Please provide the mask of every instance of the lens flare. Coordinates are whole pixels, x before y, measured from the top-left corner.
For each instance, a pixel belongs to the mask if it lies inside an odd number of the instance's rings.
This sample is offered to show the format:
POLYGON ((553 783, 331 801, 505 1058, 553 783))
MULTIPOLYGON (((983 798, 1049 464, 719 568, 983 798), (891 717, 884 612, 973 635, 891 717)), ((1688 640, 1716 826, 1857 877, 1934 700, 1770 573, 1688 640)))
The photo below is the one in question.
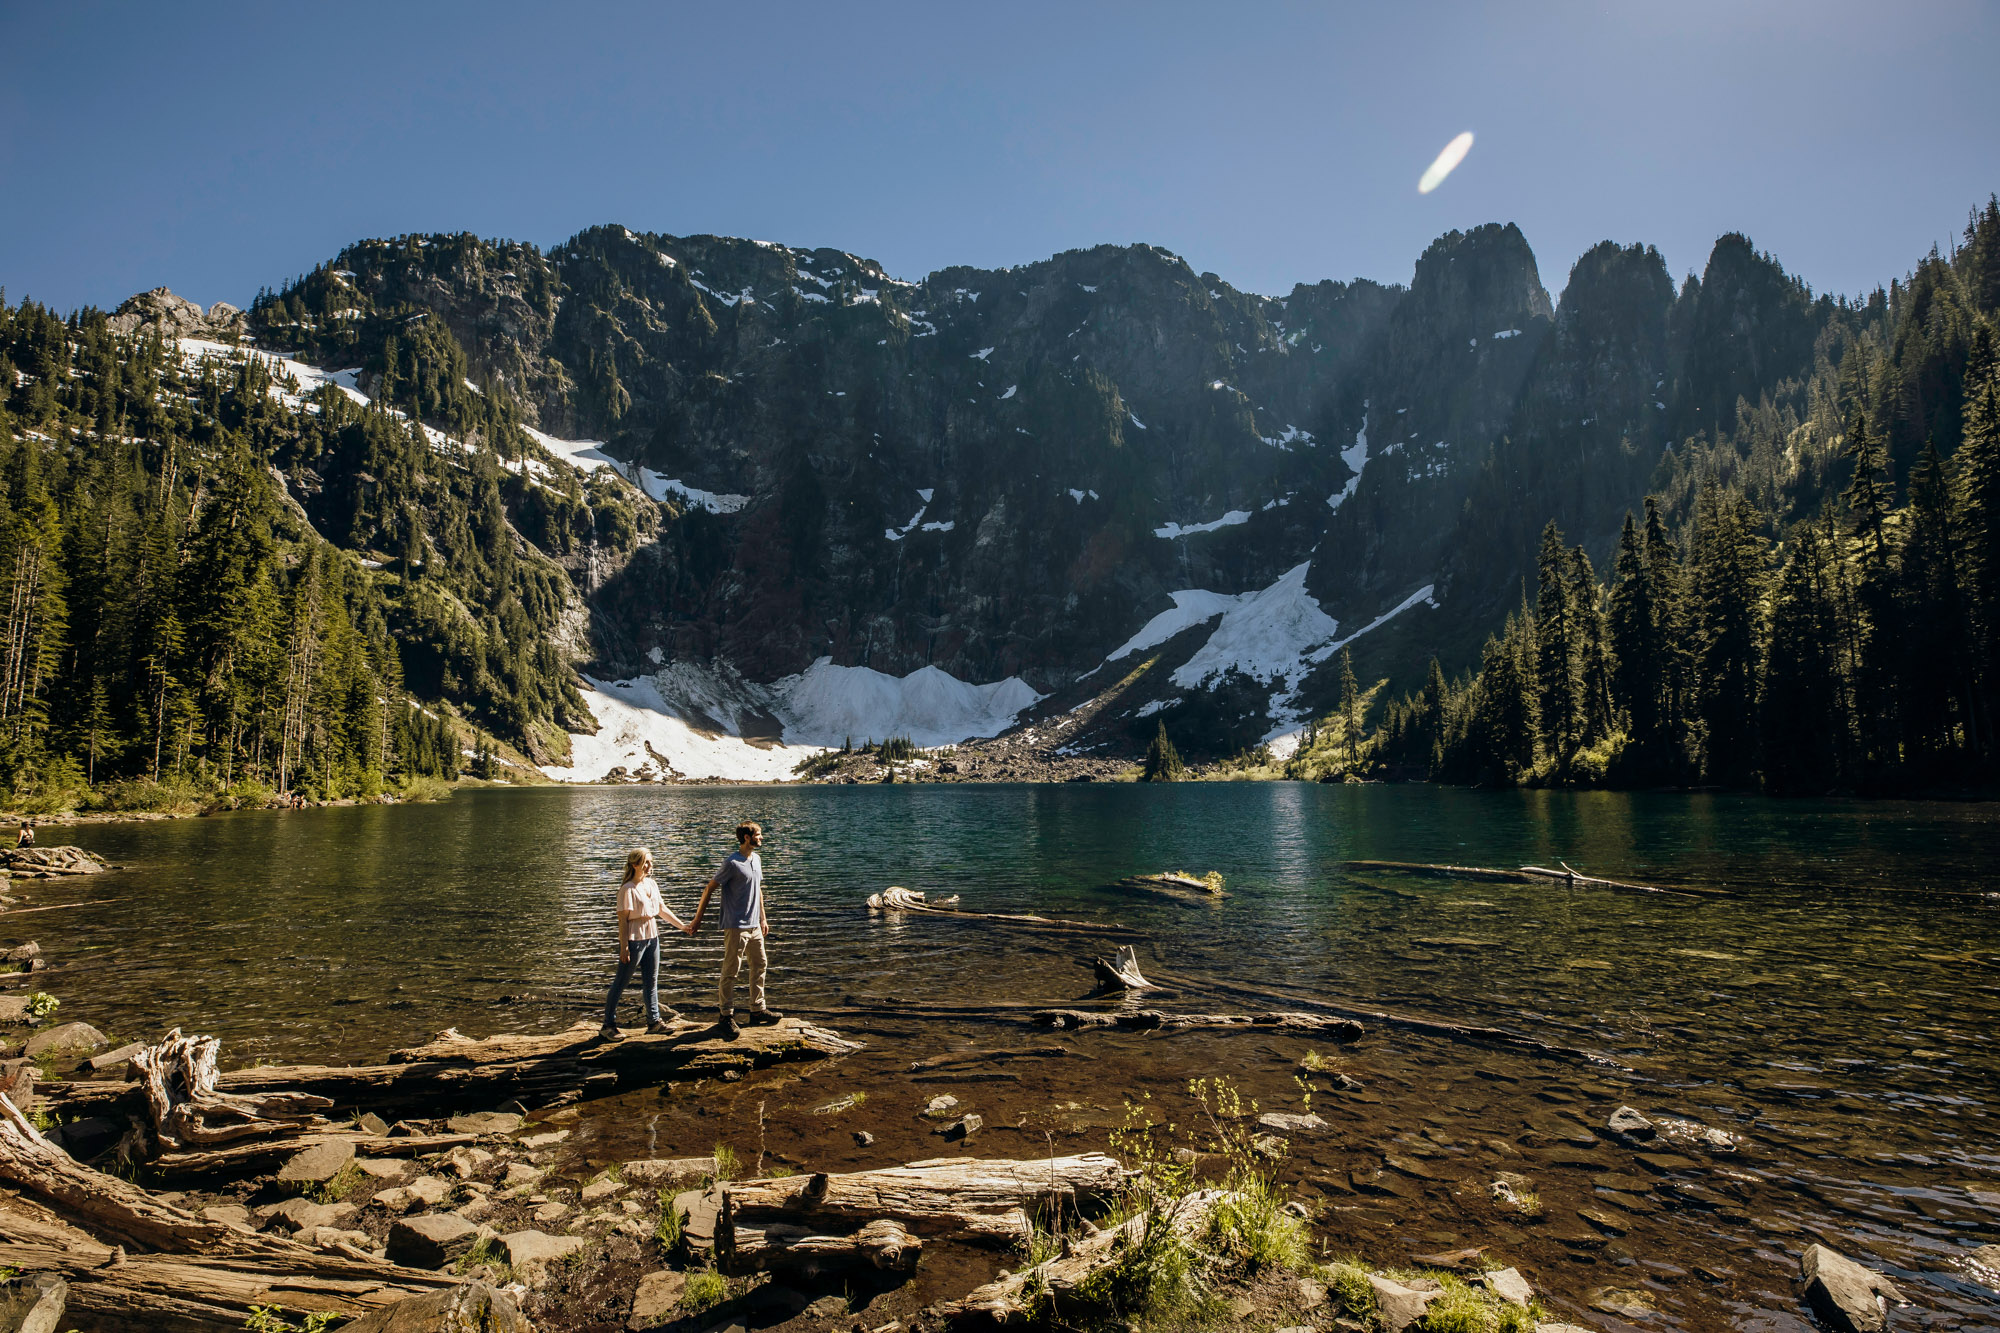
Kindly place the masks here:
POLYGON ((1418 185, 1419 194, 1427 194, 1435 190, 1465 158, 1474 141, 1474 133, 1467 131, 1458 135, 1449 142, 1423 174, 1418 185))

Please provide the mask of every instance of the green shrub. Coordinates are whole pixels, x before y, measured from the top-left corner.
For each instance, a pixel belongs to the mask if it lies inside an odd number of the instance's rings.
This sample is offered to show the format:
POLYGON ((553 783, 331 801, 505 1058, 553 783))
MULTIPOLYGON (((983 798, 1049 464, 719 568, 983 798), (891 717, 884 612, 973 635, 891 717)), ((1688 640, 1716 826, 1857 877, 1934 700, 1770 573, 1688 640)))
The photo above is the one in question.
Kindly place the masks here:
POLYGON ((711 1269, 705 1269, 689 1275, 680 1299, 680 1305, 691 1313, 698 1314, 723 1302, 728 1296, 728 1284, 725 1278, 711 1269))
POLYGON ((1367 1270, 1357 1262, 1350 1260, 1338 1260, 1322 1271, 1332 1299, 1350 1315, 1365 1319, 1376 1309, 1377 1300, 1367 1270))
POLYGON ((60 1005, 59 998, 42 991, 37 991, 28 995, 26 1003, 26 1014, 30 1022, 38 1026, 43 1024, 53 1017, 60 1005))
POLYGON ((259 781, 244 778, 219 790, 210 804, 211 809, 222 810, 261 809, 269 806, 278 795, 275 789, 259 781))
POLYGON ((679 1250, 683 1241, 684 1217, 674 1203, 675 1193, 669 1189, 660 1189, 657 1194, 661 1209, 661 1217, 655 1228, 655 1236, 665 1251, 670 1255, 679 1250))
POLYGON ((407 803, 434 802, 450 800, 456 789, 453 783, 442 778, 422 775, 409 775, 401 779, 391 790, 396 799, 407 803))
POLYGON ((716 1168, 712 1178, 715 1182, 735 1179, 739 1168, 739 1160, 733 1148, 725 1144, 715 1144, 713 1151, 716 1168))

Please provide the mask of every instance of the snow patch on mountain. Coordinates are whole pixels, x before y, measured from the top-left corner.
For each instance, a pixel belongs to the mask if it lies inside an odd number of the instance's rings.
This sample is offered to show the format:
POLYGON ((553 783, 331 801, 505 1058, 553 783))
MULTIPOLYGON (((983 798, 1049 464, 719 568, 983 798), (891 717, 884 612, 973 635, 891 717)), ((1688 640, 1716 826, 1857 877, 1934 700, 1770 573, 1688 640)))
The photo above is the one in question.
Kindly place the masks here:
POLYGON ((1171 592, 1173 607, 1154 616, 1133 636, 1106 657, 1107 663, 1162 644, 1187 629, 1223 614, 1256 593, 1234 595, 1196 589, 1171 592))
POLYGON ((669 478, 642 466, 639 470, 641 483, 646 493, 657 502, 667 501, 671 497, 699 506, 712 514, 731 514, 741 511, 749 502, 750 497, 738 494, 712 492, 687 485, 678 479, 669 478))
POLYGON ((1267 588, 1237 597, 1208 642, 1170 677, 1181 688, 1195 688, 1233 669, 1265 683, 1284 678, 1291 687, 1309 670, 1308 653, 1338 634, 1338 622, 1321 610, 1316 599, 1304 590, 1309 560, 1294 567, 1267 588))
POLYGON ((766 685, 746 680, 725 664, 710 669, 679 661, 646 677, 608 682, 585 677, 584 699, 600 726, 597 735, 573 735, 571 764, 543 768, 552 779, 571 782, 600 780, 615 766, 635 772, 650 760, 656 772, 663 762, 682 777, 754 781, 787 780, 800 760, 852 738, 856 743, 902 735, 928 747, 999 735, 1042 697, 1017 676, 982 685, 960 681, 938 667, 925 667, 900 678, 865 667, 839 667, 823 656, 804 671, 766 685))
POLYGON ((1342 460, 1351 470, 1352 474, 1340 491, 1329 497, 1328 503, 1331 509, 1337 511, 1343 502, 1352 496, 1356 490, 1369 458, 1367 434, 1368 414, 1364 411, 1363 421, 1357 432, 1354 444, 1340 451, 1342 460))
POLYGON ((1223 527, 1247 523, 1252 515, 1248 510, 1231 510, 1220 518, 1203 523, 1184 525, 1177 522, 1172 522, 1153 530, 1157 538, 1171 539, 1215 531, 1223 527))

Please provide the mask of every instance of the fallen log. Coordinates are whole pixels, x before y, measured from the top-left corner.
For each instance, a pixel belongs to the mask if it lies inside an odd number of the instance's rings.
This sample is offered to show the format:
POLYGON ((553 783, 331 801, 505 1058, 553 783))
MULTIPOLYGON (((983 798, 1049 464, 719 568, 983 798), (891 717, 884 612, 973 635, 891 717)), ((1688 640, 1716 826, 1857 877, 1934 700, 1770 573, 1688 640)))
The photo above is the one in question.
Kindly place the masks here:
POLYGON ((1097 994, 1105 994, 1160 989, 1145 978, 1138 967, 1135 948, 1129 944, 1117 948, 1109 959, 1101 957, 1093 958, 1093 967, 1097 980, 1097 994))
MULTIPOLYGON (((1149 1218, 1142 1212, 1119 1225, 1090 1234, 1065 1247, 1065 1252, 1043 1263, 1007 1275, 978 1288, 960 1300, 939 1306, 939 1313, 958 1325, 1024 1324, 1039 1314, 1061 1318, 1104 1308, 1107 1284, 1099 1281, 1145 1242, 1149 1218)), ((1181 1236, 1197 1241, 1207 1231, 1213 1209, 1233 1196, 1227 1191, 1210 1189, 1191 1192, 1177 1200, 1163 1221, 1181 1236)))
POLYGON ((210 1148, 163 1152, 145 1162, 148 1169, 161 1177, 179 1180, 219 1174, 232 1175, 261 1170, 291 1155, 325 1143, 352 1142, 358 1155, 403 1156, 438 1151, 475 1142, 477 1135, 456 1133, 385 1136, 349 1131, 335 1130, 279 1139, 259 1139, 210 1148))
POLYGON ((695 1252, 714 1251, 727 1200, 729 1228, 766 1228, 779 1224, 838 1234, 880 1219, 895 1222, 914 1235, 990 1244, 1010 1244, 1029 1235, 1029 1208, 1056 1200, 1071 1206, 1078 1197, 1103 1197, 1125 1180, 1125 1170, 1111 1157, 1093 1153, 1035 1161, 965 1158, 931 1159, 889 1169, 720 1183, 678 1195, 671 1205, 688 1218, 682 1232, 695 1252))
POLYGON ((1363 1025, 1353 1019, 1295 1012, 1280 1012, 1251 1015, 1191 1014, 1149 1009, 1119 1012, 1103 1012, 1068 1009, 1043 1009, 1033 1016, 1038 1025, 1059 1029, 1113 1027, 1135 1031, 1196 1029, 1282 1031, 1307 1035, 1321 1035, 1342 1043, 1358 1040, 1364 1033, 1363 1025))
POLYGON ((893 886, 879 894, 870 895, 866 902, 870 910, 893 910, 917 912, 963 919, 1043 928, 1102 933, 1132 933, 1126 928, 1116 923, 1098 923, 1046 917, 1034 914, 961 911, 943 904, 956 904, 959 900, 957 894, 937 905, 926 901, 922 892, 893 886))
POLYGON ((1089 1058, 1068 1047, 1056 1045, 1022 1048, 985 1049, 950 1053, 914 1061, 908 1067, 908 1072, 916 1073, 982 1064, 990 1062, 1032 1058, 1089 1058))
POLYGON ((807 1277, 842 1268, 861 1266, 906 1275, 914 1271, 921 1256, 922 1240, 891 1219, 876 1219, 847 1234, 818 1234, 810 1228, 777 1221, 760 1228, 737 1223, 731 1198, 725 1187, 721 1194, 710 1245, 717 1270, 730 1276, 767 1271, 807 1277))
POLYGON ((35 1131, 9 1099, 0 1096, 0 1179, 19 1194, 0 1194, 0 1266, 61 1275, 71 1284, 65 1325, 206 1331, 241 1327, 253 1303, 354 1316, 398 1299, 453 1285, 452 1277, 313 1249, 290 1240, 204 1219, 161 1202, 133 1184, 78 1164, 35 1131))
MULTIPOLYGON (((432 1115, 445 1108, 489 1107, 513 1098, 538 1106, 575 1093, 608 1094, 621 1087, 648 1086, 848 1054, 862 1047, 827 1028, 789 1017, 772 1026, 745 1027, 738 1038, 726 1041, 710 1026, 689 1020, 677 1020, 667 1034, 651 1036, 631 1031, 619 1042, 599 1042, 596 1022, 584 1021, 560 1032, 534 1035, 502 1034, 476 1041, 452 1031, 423 1046, 394 1052, 387 1064, 363 1066, 274 1065, 220 1072, 214 1084, 217 1093, 253 1096, 297 1092, 323 1098, 338 1108, 432 1115)), ((65 1113, 117 1114, 139 1112, 138 1085, 72 1081, 44 1085, 41 1092, 65 1113)))
POLYGON ((1115 882, 1115 887, 1130 891, 1143 892, 1181 902, 1212 904, 1230 896, 1222 889, 1223 879, 1219 873, 1213 872, 1204 879, 1176 872, 1129 876, 1115 882))
POLYGON ((1347 867, 1368 870, 1383 870, 1433 877, 1520 883, 1564 882, 1572 885, 1608 889, 1614 891, 1694 897, 1735 897, 1727 890, 1640 885, 1582 875, 1566 866, 1559 871, 1529 865, 1514 869, 1372 860, 1349 860, 1344 863, 1347 867))
POLYGON ((178 1149, 212 1145, 248 1138, 293 1134, 327 1122, 316 1112, 332 1107, 329 1098, 287 1090, 254 1095, 219 1093, 216 1089, 219 1041, 212 1037, 184 1037, 176 1027, 158 1044, 142 1048, 131 1056, 131 1064, 139 1074, 155 1136, 163 1147, 178 1149))

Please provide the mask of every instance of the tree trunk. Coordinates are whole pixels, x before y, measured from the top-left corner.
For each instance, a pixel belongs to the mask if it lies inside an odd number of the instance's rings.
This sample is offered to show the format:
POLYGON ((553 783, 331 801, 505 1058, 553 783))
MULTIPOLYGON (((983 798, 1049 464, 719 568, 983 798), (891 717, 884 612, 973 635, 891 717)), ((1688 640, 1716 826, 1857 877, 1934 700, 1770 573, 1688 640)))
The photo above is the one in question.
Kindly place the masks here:
POLYGON ((1072 1206, 1079 1195, 1099 1198, 1115 1190, 1125 1177, 1124 1169, 1109 1156, 1094 1153, 1040 1160, 953 1158, 928 1160, 881 1170, 728 1182, 678 1195, 672 1204, 689 1218, 683 1232, 696 1252, 717 1250, 724 1236, 748 1226, 762 1230, 778 1225, 831 1234, 852 1234, 855 1227, 886 1219, 917 1235, 990 1244, 1010 1244, 1029 1235, 1029 1208, 1054 1200, 1072 1206))

